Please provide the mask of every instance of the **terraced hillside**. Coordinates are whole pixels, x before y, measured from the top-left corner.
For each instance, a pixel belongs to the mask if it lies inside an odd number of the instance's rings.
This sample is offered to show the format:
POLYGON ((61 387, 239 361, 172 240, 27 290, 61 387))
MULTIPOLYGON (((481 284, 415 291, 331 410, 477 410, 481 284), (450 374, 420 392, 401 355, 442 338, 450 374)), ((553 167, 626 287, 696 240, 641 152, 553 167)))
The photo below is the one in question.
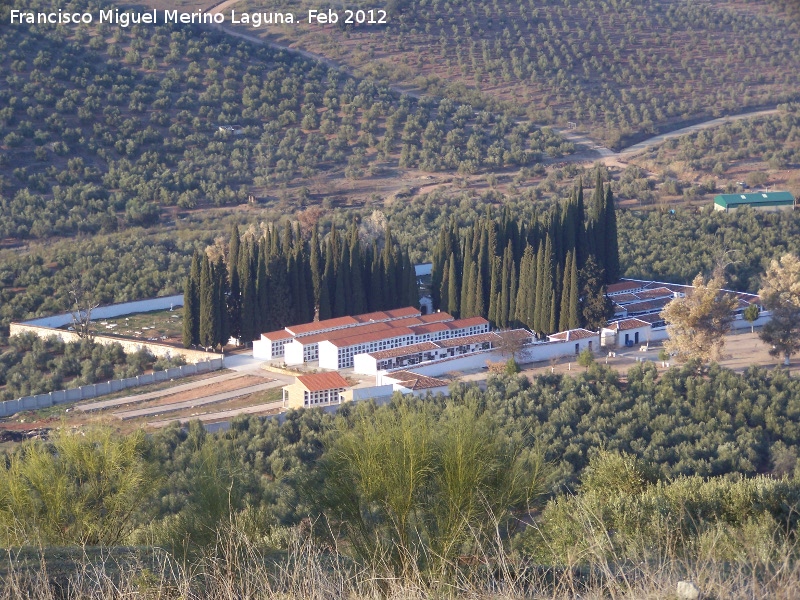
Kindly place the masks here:
MULTIPOLYGON (((283 200, 283 209, 323 203, 342 190, 394 171, 419 170, 469 174, 493 169, 534 164, 544 155, 558 155, 571 150, 557 134, 452 100, 418 99, 398 94, 370 79, 356 80, 317 62, 198 27, 175 25, 123 27, 95 22, 91 25, 7 25, 0 33, 0 110, 0 238, 41 238, 89 233, 158 222, 165 207, 188 209, 238 204, 253 200, 274 206, 283 200)), ((57 4, 51 0, 36 0, 25 5, 19 0, 12 5, 20 10, 53 10, 57 4)), ((92 0, 78 0, 71 9, 97 12, 100 5, 92 0)), ((0 21, 9 23, 9 7, 2 7, 0 21)), ((377 190, 374 182, 364 188, 377 190)))
MULTIPOLYGON (((507 0, 391 0, 387 25, 334 26, 298 25, 270 28, 271 37, 352 65, 360 71, 386 75, 394 81, 418 87, 431 94, 445 93, 464 98, 472 90, 485 96, 503 100, 542 123, 575 123, 614 148, 666 127, 712 115, 737 113, 749 107, 775 104, 796 97, 800 75, 800 8, 792 0, 537 0, 514 2, 507 0)), ((235 4, 237 10, 282 9, 281 0, 243 0, 235 4)), ((357 0, 347 5, 367 7, 368 2, 357 0)))

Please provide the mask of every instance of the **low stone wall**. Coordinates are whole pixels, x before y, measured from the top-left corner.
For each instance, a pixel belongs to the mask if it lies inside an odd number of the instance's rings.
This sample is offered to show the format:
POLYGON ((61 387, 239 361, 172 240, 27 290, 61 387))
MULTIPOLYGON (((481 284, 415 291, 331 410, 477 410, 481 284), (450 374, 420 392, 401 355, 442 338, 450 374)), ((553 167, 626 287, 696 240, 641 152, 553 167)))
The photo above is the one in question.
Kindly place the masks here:
MULTIPOLYGON (((106 345, 115 343, 120 344, 126 353, 133 353, 145 348, 157 357, 171 357, 182 356, 187 363, 195 363, 207 361, 220 355, 216 353, 178 347, 162 343, 110 336, 97 335, 92 338, 96 343, 106 345)), ((24 323, 11 323, 9 327, 11 336, 27 333, 32 333, 44 339, 54 336, 65 342, 74 342, 82 339, 74 332, 37 325, 32 325, 24 323)))
POLYGON ((139 376, 86 385, 81 387, 25 397, 14 400, 0 402, 0 417, 8 416, 22 411, 46 408, 59 404, 75 402, 117 392, 129 388, 161 382, 216 370, 223 367, 223 357, 212 359, 139 376))

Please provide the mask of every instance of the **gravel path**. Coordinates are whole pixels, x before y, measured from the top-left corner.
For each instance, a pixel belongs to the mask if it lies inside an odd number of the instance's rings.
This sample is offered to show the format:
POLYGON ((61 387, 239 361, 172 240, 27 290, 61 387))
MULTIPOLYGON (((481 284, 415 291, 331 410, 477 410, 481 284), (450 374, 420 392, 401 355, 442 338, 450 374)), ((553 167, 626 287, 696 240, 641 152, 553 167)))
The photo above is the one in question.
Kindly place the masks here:
POLYGON ((235 398, 248 395, 284 385, 284 381, 272 380, 266 383, 237 389, 208 396, 171 404, 131 410, 115 412, 114 416, 122 420, 126 420, 135 418, 152 416, 206 405, 221 402, 235 398))
POLYGON ((156 428, 162 428, 174 422, 184 423, 195 420, 199 420, 202 422, 208 422, 231 419, 239 415, 248 414, 259 414, 274 411, 280 411, 283 407, 283 401, 277 401, 266 403, 252 406, 185 417, 148 422, 147 425, 156 428))
POLYGON ((242 377, 242 373, 237 372, 225 373, 225 374, 155 391, 142 394, 136 394, 114 399, 75 406, 76 411, 89 412, 122 406, 127 404, 138 403, 164 397, 199 388, 213 385, 236 378, 242 377))

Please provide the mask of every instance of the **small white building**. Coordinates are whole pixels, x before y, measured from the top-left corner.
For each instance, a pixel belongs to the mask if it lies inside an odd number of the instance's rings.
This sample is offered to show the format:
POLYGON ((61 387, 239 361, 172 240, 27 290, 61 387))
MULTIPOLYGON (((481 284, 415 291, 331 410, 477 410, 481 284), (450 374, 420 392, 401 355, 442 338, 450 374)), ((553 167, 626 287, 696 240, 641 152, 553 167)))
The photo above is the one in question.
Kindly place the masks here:
POLYGON ((602 329, 602 339, 601 343, 605 347, 621 348, 639 346, 643 344, 647 344, 651 339, 651 324, 638 318, 627 318, 609 324, 602 329))
MULTIPOLYGON (((582 328, 578 328, 547 336, 550 342, 556 342, 569 343, 568 347, 574 350, 574 354, 577 355, 584 350, 597 351, 600 349, 600 332, 595 332, 582 328)), ((536 346, 533 346, 532 352, 536 353, 536 346)), ((566 356, 566 353, 562 353, 561 356, 566 356)))

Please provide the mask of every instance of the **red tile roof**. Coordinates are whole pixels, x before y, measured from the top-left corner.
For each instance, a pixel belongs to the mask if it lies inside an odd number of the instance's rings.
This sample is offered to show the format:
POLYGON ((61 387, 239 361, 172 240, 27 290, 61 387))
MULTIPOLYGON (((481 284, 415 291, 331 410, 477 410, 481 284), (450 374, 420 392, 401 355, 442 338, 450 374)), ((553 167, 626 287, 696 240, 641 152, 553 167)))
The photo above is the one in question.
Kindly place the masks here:
MULTIPOLYGON (((674 291, 667 287, 662 286, 654 288, 643 290, 634 294, 641 300, 669 297, 674 297, 674 291)), ((616 297, 614 301, 619 301, 616 297)))
POLYGON ((420 320, 426 323, 441 322, 446 321, 450 321, 454 320, 454 317, 448 313, 444 312, 438 312, 419 316, 420 320))
POLYGON ((321 341, 339 339, 346 337, 351 337, 358 334, 363 334, 372 333, 378 331, 384 331, 392 329, 391 324, 386 322, 372 323, 330 331, 322 332, 315 334, 296 338, 297 342, 303 345, 317 343, 321 341))
POLYGON ((374 312, 357 315, 352 316, 360 323, 364 323, 382 321, 387 321, 390 317, 383 311, 374 311, 374 312))
POLYGON ((408 371, 396 371, 386 376, 384 379, 389 378, 396 381, 400 385, 408 389, 415 390, 428 389, 447 386, 448 382, 440 379, 418 374, 408 371))
POLYGON ((358 321, 354 318, 350 316, 344 316, 316 322, 294 325, 286 327, 286 330, 297 336, 315 333, 347 326, 357 325, 358 321))
POLYGON ((467 336, 458 337, 441 340, 437 342, 443 348, 488 342, 497 344, 501 339, 499 335, 493 332, 486 332, 484 333, 467 336))
POLYGON ((441 331, 450 331, 449 323, 443 322, 437 323, 431 323, 422 325, 412 326, 411 328, 416 335, 420 335, 424 334, 433 333, 441 331))
POLYGON ((339 339, 327 340, 337 348, 344 348, 358 344, 384 340, 409 335, 413 335, 413 331, 409 328, 405 327, 399 327, 397 328, 389 328, 385 330, 362 334, 358 333, 349 337, 339 339))
POLYGON ((610 295, 618 293, 625 292, 630 290, 642 288, 644 283, 639 281, 630 281, 622 280, 620 282, 608 285, 606 289, 606 293, 610 295))
POLYGON ((423 322, 420 318, 416 317, 408 317, 394 320, 387 322, 393 327, 410 327, 423 324, 423 322))
POLYGON ((397 348, 393 348, 379 351, 369 352, 368 355, 377 360, 383 360, 405 356, 427 351, 436 350, 440 349, 440 346, 432 342, 428 341, 397 348))
POLYGON ((624 306, 628 313, 629 314, 635 312, 655 312, 665 307, 673 299, 667 298, 655 300, 645 300, 628 304, 624 306))
POLYGON ((264 338, 273 341, 281 340, 285 339, 289 339, 293 337, 293 335, 285 330, 280 330, 261 334, 264 338))
POLYGON ((466 328, 467 327, 479 325, 488 325, 489 323, 486 319, 482 317, 477 316, 473 317, 455 320, 448 323, 449 328, 454 329, 466 328))
POLYGON ((338 373, 332 371, 327 373, 321 373, 299 376, 295 379, 300 383, 309 391, 313 392, 333 389, 337 389, 350 387, 350 384, 338 373))
POLYGON ((401 308, 384 311, 391 319, 413 316, 420 316, 421 314, 420 310, 416 308, 410 307, 405 307, 401 308))
POLYGON ((570 341, 584 339, 598 336, 598 333, 587 330, 582 328, 578 328, 550 335, 547 337, 552 341, 570 341))
POLYGON ((613 329, 617 331, 622 331, 645 327, 651 326, 649 325, 651 324, 638 318, 630 318, 622 320, 609 324, 608 328, 613 329))

